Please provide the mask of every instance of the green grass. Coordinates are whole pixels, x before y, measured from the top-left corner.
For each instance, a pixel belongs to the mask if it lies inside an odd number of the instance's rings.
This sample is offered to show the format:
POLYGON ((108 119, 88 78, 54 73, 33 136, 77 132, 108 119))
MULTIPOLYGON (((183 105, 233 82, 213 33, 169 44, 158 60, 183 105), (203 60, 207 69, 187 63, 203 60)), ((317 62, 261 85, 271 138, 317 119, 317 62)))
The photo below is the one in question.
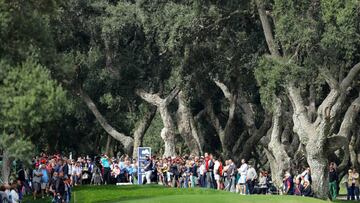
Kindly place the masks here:
MULTIPOLYGON (((106 186, 83 186, 75 188, 73 192, 72 202, 75 203, 163 203, 190 203, 194 202, 199 203, 232 203, 236 202, 249 203, 257 203, 261 202, 272 203, 327 203, 330 201, 325 201, 312 198, 289 196, 265 195, 242 196, 228 192, 205 189, 198 188, 192 189, 188 189, 166 188, 158 185, 142 186, 133 185, 129 186, 119 186, 110 185, 106 186)), ((49 203, 50 199, 42 199, 34 201, 29 197, 27 197, 24 202, 27 203, 49 203)))

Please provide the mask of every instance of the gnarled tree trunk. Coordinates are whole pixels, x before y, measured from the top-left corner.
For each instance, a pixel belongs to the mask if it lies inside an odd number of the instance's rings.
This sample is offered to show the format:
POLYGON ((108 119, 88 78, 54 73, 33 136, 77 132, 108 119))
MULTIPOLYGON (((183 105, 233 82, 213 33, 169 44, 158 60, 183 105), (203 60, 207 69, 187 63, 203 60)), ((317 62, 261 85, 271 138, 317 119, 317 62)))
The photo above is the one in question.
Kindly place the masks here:
POLYGON ((213 105, 211 100, 209 97, 206 101, 205 106, 208 116, 209 114, 210 121, 214 127, 219 137, 221 143, 222 149, 222 153, 224 157, 229 157, 231 152, 232 147, 230 147, 231 143, 230 142, 230 136, 232 135, 231 130, 232 130, 235 117, 236 110, 237 98, 238 97, 236 93, 232 93, 225 84, 219 81, 215 80, 214 79, 215 84, 221 89, 225 97, 229 102, 229 106, 228 117, 227 121, 224 127, 222 126, 221 125, 219 119, 216 115, 213 109, 213 105))
POLYGON ((10 155, 5 149, 3 152, 2 170, 2 172, 1 173, 3 181, 5 184, 9 184, 9 181, 11 169, 12 161, 10 157, 10 155))
POLYGON ((95 104, 87 94, 81 89, 79 89, 78 92, 79 95, 84 101, 90 110, 94 115, 96 119, 107 133, 115 139, 119 141, 124 147, 124 151, 128 154, 132 153, 133 143, 133 138, 124 134, 119 132, 112 127, 99 111, 96 106, 95 104))
POLYGON ((192 125, 192 121, 193 117, 191 111, 186 102, 186 98, 183 92, 181 90, 178 96, 179 107, 178 105, 177 115, 178 119, 177 118, 178 129, 186 144, 189 148, 191 154, 194 155, 199 155, 202 153, 199 136, 198 135, 194 125, 192 125))
POLYGON ((151 107, 150 109, 144 116, 141 120, 136 129, 134 132, 134 145, 133 154, 133 158, 137 158, 137 151, 138 147, 142 146, 143 140, 143 138, 151 123, 156 114, 157 108, 155 107, 151 107))
POLYGON ((291 159, 288 155, 286 150, 281 140, 283 120, 281 119, 283 115, 282 116, 282 111, 281 106, 282 104, 280 99, 276 99, 274 103, 274 111, 272 117, 272 127, 270 137, 270 141, 267 148, 266 153, 269 160, 270 165, 271 169, 272 179, 275 185, 279 188, 282 184, 283 176, 286 171, 290 170, 291 166, 291 159))
POLYGON ((161 97, 157 94, 152 94, 148 93, 143 90, 137 90, 137 94, 144 100, 149 103, 158 107, 163 123, 164 127, 161 132, 161 135, 160 135, 164 142, 165 148, 163 156, 165 157, 174 156, 176 155, 175 138, 175 125, 171 115, 169 111, 168 107, 171 102, 178 94, 180 90, 176 88, 164 99, 160 98, 161 97))

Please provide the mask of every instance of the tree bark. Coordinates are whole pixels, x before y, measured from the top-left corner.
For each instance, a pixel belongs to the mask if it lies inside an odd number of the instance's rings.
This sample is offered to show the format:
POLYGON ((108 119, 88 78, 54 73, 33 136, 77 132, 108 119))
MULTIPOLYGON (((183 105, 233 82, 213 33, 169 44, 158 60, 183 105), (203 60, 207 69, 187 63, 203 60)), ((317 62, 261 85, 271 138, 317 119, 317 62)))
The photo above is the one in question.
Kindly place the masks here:
POLYGON ((228 117, 225 127, 222 127, 218 118, 215 114, 213 110, 213 106, 211 100, 212 99, 208 99, 206 105, 207 111, 210 117, 211 122, 216 130, 219 136, 222 148, 223 154, 226 157, 228 157, 232 147, 229 147, 230 143, 230 136, 232 135, 231 131, 233 127, 233 122, 235 118, 236 108, 238 95, 236 93, 232 93, 225 84, 219 81, 215 80, 214 79, 215 84, 221 89, 225 97, 229 102, 229 106, 228 117))
POLYGON ((79 95, 84 101, 90 110, 94 115, 96 119, 107 133, 115 139, 119 141, 124 147, 124 151, 128 154, 132 153, 133 142, 133 138, 129 137, 124 134, 119 132, 112 127, 99 111, 96 106, 95 104, 89 96, 81 89, 79 89, 78 93, 79 95))
POLYGON ((186 144, 189 148, 191 154, 194 155, 200 155, 201 151, 200 139, 199 138, 197 132, 194 125, 191 124, 191 120, 193 117, 191 111, 188 106, 186 102, 186 99, 184 94, 181 90, 178 96, 178 100, 179 104, 177 112, 178 122, 178 129, 186 144))
POLYGON ((281 140, 282 130, 282 111, 281 106, 282 104, 280 99, 276 98, 276 100, 274 103, 274 111, 272 117, 272 126, 270 138, 270 141, 267 148, 267 155, 269 159, 271 170, 272 178, 275 185, 279 188, 282 184, 283 176, 285 172, 291 169, 291 159, 288 155, 286 150, 281 140))
POLYGON ((298 134, 300 139, 301 143, 305 145, 305 148, 307 160, 312 172, 313 188, 315 193, 317 197, 324 199, 328 199, 328 162, 326 154, 325 145, 328 134, 329 136, 328 120, 322 120, 318 126, 314 126, 314 124, 309 121, 307 112, 300 94, 300 90, 293 85, 295 84, 289 84, 288 86, 289 98, 292 104, 294 111, 293 116, 294 128, 294 132, 298 134))
POLYGON ((2 173, 2 177, 4 184, 9 184, 9 180, 10 176, 12 161, 10 155, 5 149, 3 152, 2 170, 1 175, 2 173))
POLYGON ((149 111, 147 112, 146 113, 138 125, 134 132, 134 143, 133 154, 133 158, 135 158, 136 159, 138 154, 137 153, 138 147, 142 146, 143 142, 143 139, 146 132, 150 126, 152 121, 156 114, 157 108, 155 107, 151 107, 149 111))
POLYGON ((268 18, 262 1, 260 0, 256 0, 256 3, 258 11, 260 17, 260 21, 261 21, 264 34, 269 50, 271 54, 272 55, 278 57, 280 56, 279 50, 277 45, 275 42, 272 31, 272 27, 268 18))
POLYGON ((142 90, 137 90, 136 93, 144 100, 149 103, 158 107, 163 123, 164 127, 161 132, 161 135, 160 135, 164 142, 165 146, 165 148, 163 156, 166 157, 172 156, 176 156, 175 137, 175 125, 171 115, 169 111, 168 106, 171 102, 178 94, 180 90, 176 88, 175 89, 171 91, 169 95, 164 99, 160 98, 161 97, 157 94, 151 94, 146 92, 142 90))
POLYGON ((266 117, 259 129, 256 128, 254 124, 249 131, 251 136, 247 139, 243 145, 243 146, 242 153, 241 151, 239 158, 249 160, 252 152, 254 151, 254 149, 262 137, 266 136, 267 132, 271 125, 271 122, 270 115, 265 115, 266 117))
MULTIPOLYGON (((339 119, 340 113, 343 109, 347 93, 351 87, 355 78, 357 78, 360 71, 360 63, 356 63, 351 69, 345 78, 339 83, 325 68, 325 71, 321 71, 327 83, 331 89, 330 92, 317 109, 317 114, 313 115, 314 110, 312 101, 310 101, 310 108, 306 109, 299 89, 291 82, 285 85, 287 90, 288 96, 294 111, 292 116, 293 120, 293 131, 298 134, 301 144, 305 146, 305 150, 307 161, 312 171, 313 188, 316 196, 323 199, 328 199, 328 164, 327 155, 331 150, 345 149, 345 157, 343 163, 345 163, 348 156, 346 153, 348 149, 348 143, 343 134, 349 134, 349 130, 354 123, 350 116, 346 116, 350 112, 346 112, 344 119, 342 120, 340 130, 337 135, 333 136, 333 133, 339 123, 339 119), (327 144, 332 147, 326 148, 327 144), (340 142, 339 140, 345 140, 345 142, 340 142), (316 116, 315 122, 313 116, 316 116)), ((262 0, 256 0, 257 7, 268 47, 272 57, 281 57, 274 39, 270 22, 268 18, 262 0)), ((358 110, 353 106, 354 102, 352 105, 356 113, 358 110)))
POLYGON ((112 155, 110 153, 111 149, 110 151, 111 145, 111 136, 109 135, 107 135, 107 139, 105 151, 108 156, 111 157, 112 155))

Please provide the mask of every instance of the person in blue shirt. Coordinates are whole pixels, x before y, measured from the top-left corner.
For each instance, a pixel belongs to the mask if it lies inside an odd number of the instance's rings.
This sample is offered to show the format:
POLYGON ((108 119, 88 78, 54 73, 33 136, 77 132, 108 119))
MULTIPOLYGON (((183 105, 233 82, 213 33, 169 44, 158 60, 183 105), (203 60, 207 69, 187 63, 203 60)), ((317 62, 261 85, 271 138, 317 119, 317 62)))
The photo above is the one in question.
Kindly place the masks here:
POLYGON ((133 177, 133 169, 131 165, 130 160, 126 159, 128 160, 125 160, 125 166, 124 170, 125 170, 127 174, 127 178, 128 182, 132 182, 133 178, 132 175, 133 177))
POLYGON ((47 190, 47 186, 49 181, 49 177, 48 172, 46 168, 46 165, 45 164, 41 164, 41 174, 42 172, 41 181, 41 190, 42 198, 44 198, 45 191, 46 193, 48 192, 44 190, 47 190))
POLYGON ((105 184, 110 184, 111 172, 110 164, 108 156, 105 154, 103 154, 101 158, 101 163, 104 169, 103 180, 105 184))

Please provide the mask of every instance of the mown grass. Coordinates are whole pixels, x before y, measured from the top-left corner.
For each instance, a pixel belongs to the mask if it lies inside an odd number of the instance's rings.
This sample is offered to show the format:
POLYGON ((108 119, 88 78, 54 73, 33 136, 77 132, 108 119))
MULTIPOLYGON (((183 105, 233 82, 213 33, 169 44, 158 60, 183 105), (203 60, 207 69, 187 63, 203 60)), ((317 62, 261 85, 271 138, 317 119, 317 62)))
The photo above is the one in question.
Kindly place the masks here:
MULTIPOLYGON (((83 186, 74 188, 72 199, 72 203, 164 203, 193 203, 228 203, 240 202, 245 203, 258 203, 262 202, 271 203, 327 203, 327 201, 311 198, 288 196, 266 195, 261 195, 243 196, 227 192, 199 188, 189 189, 166 188, 161 186, 155 185, 137 186, 139 185, 121 186, 107 185, 109 186, 83 186)), ((27 203, 49 203, 51 199, 41 199, 34 201, 29 197, 27 197, 24 202, 27 203)))

